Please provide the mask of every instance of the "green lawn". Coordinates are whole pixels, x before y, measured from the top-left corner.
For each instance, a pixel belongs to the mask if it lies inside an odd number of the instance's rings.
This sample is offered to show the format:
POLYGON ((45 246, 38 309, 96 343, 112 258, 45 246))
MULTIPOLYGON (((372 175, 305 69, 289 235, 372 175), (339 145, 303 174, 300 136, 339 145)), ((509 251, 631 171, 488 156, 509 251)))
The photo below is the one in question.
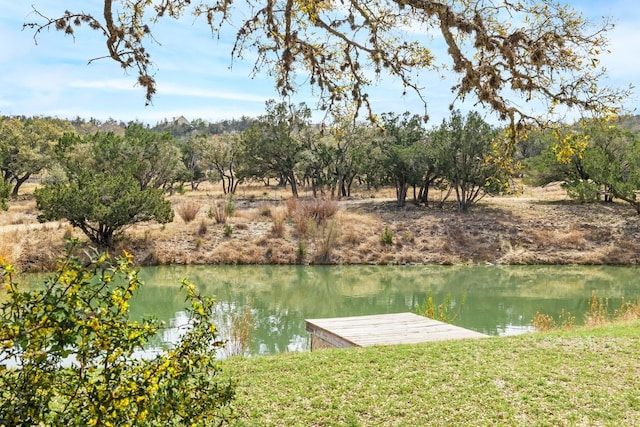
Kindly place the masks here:
POLYGON ((640 425, 640 322, 611 324, 593 329, 580 329, 569 332, 536 333, 512 337, 432 343, 419 345, 342 349, 227 360, 223 362, 226 370, 238 382, 236 404, 239 425, 326 426, 511 425, 612 425, 640 425))

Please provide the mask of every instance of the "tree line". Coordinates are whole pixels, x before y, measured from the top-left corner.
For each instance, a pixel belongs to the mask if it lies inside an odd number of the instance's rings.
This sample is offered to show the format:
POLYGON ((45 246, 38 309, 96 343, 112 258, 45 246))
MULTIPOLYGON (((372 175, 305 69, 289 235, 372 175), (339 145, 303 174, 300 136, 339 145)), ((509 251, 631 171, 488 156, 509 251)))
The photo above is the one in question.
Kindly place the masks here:
POLYGON ((455 199, 456 210, 465 212, 484 196, 514 192, 514 177, 532 185, 561 181, 571 197, 587 202, 620 200, 630 204, 640 213, 637 192, 640 188, 640 159, 639 132, 634 119, 585 121, 543 130, 532 130, 514 145, 508 144, 508 130, 489 125, 477 111, 464 115, 455 110, 439 125, 428 128, 420 115, 384 113, 374 122, 353 120, 353 116, 336 114, 331 122, 320 125, 311 123, 311 110, 304 104, 295 105, 273 101, 266 102, 265 113, 258 117, 212 124, 199 120, 192 124, 184 121, 160 122, 155 128, 136 122, 117 125, 108 122, 108 131, 92 131, 103 125, 94 120, 87 121, 37 117, 1 117, 0 122, 0 169, 2 176, 0 196, 5 207, 7 199, 18 195, 22 185, 31 178, 37 177, 40 185, 35 194, 41 221, 65 219, 80 229, 99 247, 110 247, 128 226, 143 221, 171 222, 173 211, 166 195, 188 186, 195 191, 205 180, 219 183, 225 194, 234 195, 240 183, 255 182, 289 187, 293 197, 298 197, 301 187, 309 189, 315 197, 339 199, 350 196, 354 185, 374 189, 387 186, 395 187, 396 206, 403 207, 409 199, 416 204, 441 206, 450 197, 455 199), (440 189, 436 199, 430 189, 440 189))

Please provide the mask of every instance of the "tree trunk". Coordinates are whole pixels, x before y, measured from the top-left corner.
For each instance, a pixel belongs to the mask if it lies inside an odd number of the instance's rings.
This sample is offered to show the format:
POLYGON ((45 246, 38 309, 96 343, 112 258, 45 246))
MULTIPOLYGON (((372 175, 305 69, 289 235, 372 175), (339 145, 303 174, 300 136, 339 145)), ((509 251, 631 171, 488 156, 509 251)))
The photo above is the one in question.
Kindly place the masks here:
POLYGON ((466 203, 466 191, 465 189, 460 187, 461 186, 457 186, 455 187, 457 203, 457 208, 458 212, 466 212, 468 208, 467 204, 466 203))
POLYGON ((425 180, 422 185, 419 191, 418 200, 419 203, 424 203, 425 207, 429 207, 428 201, 428 197, 430 182, 429 180, 425 180))
POLYGON ((16 198, 18 196, 18 192, 21 185, 30 177, 30 173, 26 173, 23 177, 19 178, 16 178, 16 182, 13 188, 11 195, 12 198, 16 198))
POLYGON ((340 176, 337 183, 337 188, 338 200, 341 200, 344 195, 344 175, 340 174, 340 176))
POLYGON ((291 172, 288 179, 291 185, 292 195, 297 198, 298 198, 298 192, 297 185, 295 177, 295 173, 291 172))
POLYGON ((350 179, 347 182, 346 189, 347 193, 347 197, 351 197, 351 190, 354 178, 353 175, 352 175, 350 179))
POLYGON ((405 206, 406 196, 408 189, 408 185, 405 181, 401 180, 397 180, 396 183, 397 205, 397 207, 403 207, 405 206))

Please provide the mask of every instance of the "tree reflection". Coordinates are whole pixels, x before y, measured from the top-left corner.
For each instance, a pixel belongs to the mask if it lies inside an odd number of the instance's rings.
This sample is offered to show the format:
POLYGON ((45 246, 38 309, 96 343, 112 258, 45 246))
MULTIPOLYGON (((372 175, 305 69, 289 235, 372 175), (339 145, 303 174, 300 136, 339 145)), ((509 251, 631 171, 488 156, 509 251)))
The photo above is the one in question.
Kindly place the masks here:
POLYGON ((254 317, 255 327, 250 349, 252 354, 269 354, 308 348, 308 335, 305 329, 305 319, 414 311, 430 295, 438 302, 444 302, 449 295, 452 301, 459 301, 466 295, 465 302, 456 321, 457 325, 491 335, 526 332, 536 311, 556 316, 563 310, 569 310, 576 318, 576 324, 581 323, 588 308, 587 300, 594 290, 600 297, 609 298, 611 308, 619 307, 620 298, 635 300, 640 293, 636 268, 596 266, 289 266, 166 266, 144 268, 141 275, 145 285, 132 303, 132 314, 142 317, 151 314, 168 323, 184 308, 184 302, 178 295, 178 285, 184 276, 197 285, 202 293, 216 297, 223 317, 250 305, 254 317))

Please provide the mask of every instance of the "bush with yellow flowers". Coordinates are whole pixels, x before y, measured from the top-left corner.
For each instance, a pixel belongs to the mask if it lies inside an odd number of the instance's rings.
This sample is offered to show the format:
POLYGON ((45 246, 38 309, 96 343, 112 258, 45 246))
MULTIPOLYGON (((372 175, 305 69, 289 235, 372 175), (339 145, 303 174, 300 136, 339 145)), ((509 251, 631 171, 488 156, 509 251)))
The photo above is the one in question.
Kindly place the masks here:
POLYGON ((189 321, 178 342, 150 359, 135 356, 150 343, 162 327, 161 323, 151 318, 135 321, 129 318, 129 300, 141 284, 130 253, 117 258, 97 252, 81 258, 74 255, 76 244, 70 241, 66 256, 55 274, 39 289, 24 288, 15 281, 15 272, 12 266, 4 262, 0 264, 1 279, 6 290, 0 310, 0 426, 58 425, 119 426, 215 425, 226 423, 232 416, 231 403, 234 396, 234 386, 230 379, 223 379, 215 354, 220 344, 212 317, 213 300, 199 295, 193 285, 183 281, 182 288, 186 293, 189 321))

